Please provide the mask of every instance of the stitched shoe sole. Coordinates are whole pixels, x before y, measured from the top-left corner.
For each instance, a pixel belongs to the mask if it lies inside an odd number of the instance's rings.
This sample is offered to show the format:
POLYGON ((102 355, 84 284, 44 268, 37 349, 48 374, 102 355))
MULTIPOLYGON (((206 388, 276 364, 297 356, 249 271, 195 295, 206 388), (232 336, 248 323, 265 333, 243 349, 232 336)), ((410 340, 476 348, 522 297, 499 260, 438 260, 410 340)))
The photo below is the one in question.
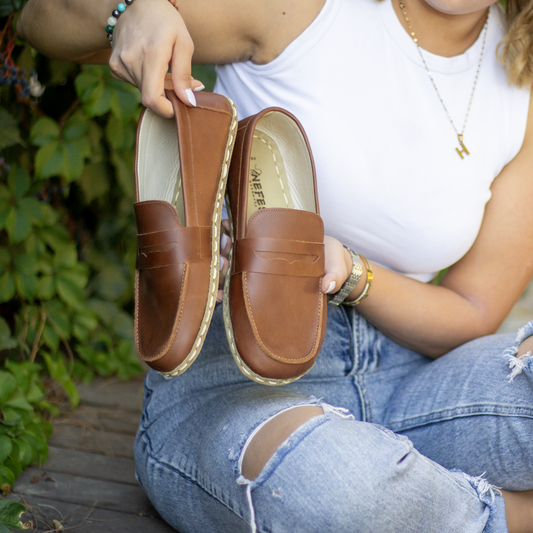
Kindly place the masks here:
POLYGON ((222 166, 212 220, 212 240, 211 244, 212 256, 210 267, 210 282, 208 298, 203 318, 196 338, 191 351, 182 362, 177 367, 170 371, 165 372, 161 371, 159 373, 167 378, 178 376, 187 370, 192 364, 201 351, 212 317, 214 311, 219 282, 220 268, 219 270, 220 252, 220 236, 223 202, 227 181, 232 152, 236 137, 237 117, 237 111, 233 102, 228 98, 229 103, 232 111, 232 118, 222 166))

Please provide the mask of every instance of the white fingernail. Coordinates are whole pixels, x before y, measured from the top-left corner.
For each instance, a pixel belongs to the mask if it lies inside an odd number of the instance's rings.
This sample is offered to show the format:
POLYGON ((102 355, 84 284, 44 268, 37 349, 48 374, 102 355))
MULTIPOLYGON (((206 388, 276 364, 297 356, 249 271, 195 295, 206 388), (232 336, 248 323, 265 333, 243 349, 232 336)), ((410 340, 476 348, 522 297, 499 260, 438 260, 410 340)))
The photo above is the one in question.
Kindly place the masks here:
POLYGON ((196 100, 194 95, 191 89, 187 89, 185 92, 187 96, 189 102, 192 106, 196 107, 196 100))
POLYGON ((335 290, 336 284, 336 282, 334 281, 332 281, 329 286, 326 292, 326 294, 330 294, 331 293, 335 290))
POLYGON ((224 249, 226 246, 229 240, 229 238, 224 232, 221 237, 221 249, 224 249))
POLYGON ((201 91, 206 88, 205 87, 203 84, 201 86, 197 87, 194 89, 192 90, 196 92, 197 91, 201 91))
POLYGON ((224 260, 221 256, 220 260, 220 264, 219 267, 220 271, 222 271, 224 267, 224 260))

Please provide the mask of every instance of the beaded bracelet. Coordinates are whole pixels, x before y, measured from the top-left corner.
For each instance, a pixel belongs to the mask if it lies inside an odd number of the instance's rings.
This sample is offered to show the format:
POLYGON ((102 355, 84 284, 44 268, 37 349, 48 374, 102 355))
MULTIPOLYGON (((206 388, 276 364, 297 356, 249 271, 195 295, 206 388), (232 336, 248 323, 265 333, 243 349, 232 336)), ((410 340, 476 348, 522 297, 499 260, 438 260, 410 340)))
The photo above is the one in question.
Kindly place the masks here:
MULTIPOLYGON (((114 28, 117 23, 120 16, 126 9, 126 8, 132 4, 134 0, 124 0, 124 2, 119 3, 116 8, 112 13, 111 17, 109 17, 106 28, 107 36, 111 46, 113 46, 113 34, 114 28)), ((176 0, 168 0, 170 4, 172 4, 175 9, 179 11, 179 9, 176 3, 176 0)))

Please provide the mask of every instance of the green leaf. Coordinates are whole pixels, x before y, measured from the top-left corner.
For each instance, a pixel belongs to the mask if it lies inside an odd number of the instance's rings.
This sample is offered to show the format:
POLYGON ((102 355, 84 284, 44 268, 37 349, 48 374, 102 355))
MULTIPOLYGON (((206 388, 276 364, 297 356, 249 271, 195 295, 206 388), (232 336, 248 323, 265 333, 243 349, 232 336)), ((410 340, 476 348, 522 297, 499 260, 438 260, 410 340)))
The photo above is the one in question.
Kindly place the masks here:
POLYGON ((33 408, 29 402, 26 399, 20 387, 9 399, 6 403, 6 406, 16 409, 24 410, 26 411, 33 412, 33 408))
POLYGON ((85 166, 81 177, 78 183, 81 187, 85 196, 87 203, 91 202, 96 198, 101 197, 107 193, 110 187, 110 181, 108 168, 106 164, 102 162, 98 163, 93 163, 85 166))
POLYGON ((95 88, 87 102, 87 112, 91 118, 92 117, 100 116, 108 112, 111 106, 111 100, 113 95, 111 89, 102 83, 95 88))
POLYGON ((11 272, 7 271, 0 278, 0 303, 6 302, 12 299, 15 293, 16 288, 14 280, 11 272))
POLYGON ((14 257, 13 264, 15 268, 15 271, 24 274, 34 274, 36 270, 36 264, 34 256, 30 254, 21 254, 14 257))
POLYGON ((79 403, 79 394, 66 369, 63 359, 58 358, 54 360, 49 354, 43 354, 47 367, 52 378, 62 386, 70 399, 71 405, 74 409, 79 403))
POLYGON ((71 310, 65 307, 63 303, 57 299, 47 302, 46 308, 47 314, 54 329, 62 338, 67 339, 69 338, 71 333, 70 326, 70 316, 71 310))
POLYGON ((31 130, 30 137, 32 144, 36 146, 46 146, 53 142, 58 140, 60 132, 59 124, 47 117, 43 117, 37 121, 31 130))
POLYGON ((56 285, 58 294, 63 302, 75 309, 82 309, 84 304, 84 291, 78 286, 71 281, 62 277, 57 276, 56 281, 56 285))
POLYGON ((78 139, 84 136, 86 131, 86 122, 82 120, 80 116, 76 115, 77 116, 72 117, 67 121, 63 130, 63 137, 67 140, 71 140, 78 139))
POLYGON ((1 436, 0 437, 0 464, 3 463, 6 458, 11 454, 13 446, 10 438, 4 435, 3 435, 1 436))
POLYGON ((45 327, 44 327, 42 335, 42 339, 45 345, 50 348, 53 352, 57 351, 60 341, 60 337, 51 324, 45 323, 45 327))
POLYGON ((36 276, 32 275, 24 274, 16 272, 14 277, 16 286, 18 292, 21 297, 27 300, 33 300, 37 293, 38 289, 38 280, 36 276))
POLYGON ((18 200, 24 196, 29 189, 30 185, 30 178, 28 173, 22 168, 16 165, 14 165, 11 169, 8 175, 8 185, 12 192, 15 199, 18 200))
MULTIPOLYGON (((4 148, 18 144, 22 144, 22 140, 21 140, 17 121, 4 109, 0 107, 0 148, 4 148)), ((1 10, 1 3, 0 8, 1 10)))
POLYGON ((56 253, 53 260, 54 267, 57 269, 64 267, 70 267, 74 266, 77 262, 77 252, 76 248, 74 244, 69 242, 67 243, 62 242, 61 245, 56 247, 56 253))
POLYGON ((46 243, 47 245, 51 247, 54 252, 56 252, 56 256, 61 254, 65 246, 71 246, 69 235, 67 230, 64 226, 56 225, 51 227, 47 227, 40 230, 38 232, 41 237, 46 243))
POLYGON ((62 174, 67 180, 72 181, 78 179, 82 174, 84 163, 84 156, 76 145, 70 142, 65 142, 63 145, 63 165, 62 174))
POLYGON ((40 298, 44 300, 48 300, 52 298, 55 293, 55 289, 54 278, 49 275, 44 275, 39 279, 37 293, 40 298))
POLYGON ((26 466, 31 462, 32 456, 32 447, 26 442, 18 438, 15 443, 15 444, 18 449, 18 458, 21 463, 26 466))
POLYGON ((78 75, 75 80, 75 85, 77 93, 81 101, 85 103, 88 101, 92 93, 101 81, 100 78, 93 73, 88 70, 91 70, 85 67, 86 70, 78 75))
POLYGON ((20 199, 19 204, 20 208, 25 212, 29 220, 31 225, 43 225, 44 221, 44 215, 43 204, 35 198, 31 197, 28 197, 20 199))
POLYGON ((28 432, 24 435, 20 437, 20 440, 30 445, 32 449, 32 455, 31 462, 38 465, 43 464, 46 460, 48 456, 48 448, 47 444, 43 438, 32 434, 28 432))
POLYGON ((59 215, 57 211, 53 209, 50 205, 46 204, 42 204, 43 220, 43 224, 47 226, 52 226, 56 224, 59 217, 59 215))
MULTIPOLYGON (((14 484, 16 478, 12 471, 6 467, 0 464, 0 486, 4 484, 11 486, 14 484)), ((3 516, 1 503, 8 500, 0 500, 0 524, 6 524, 6 518, 3 516)), ((10 527, 14 527, 11 524, 10 527)))
MULTIPOLYGON (((12 338, 10 328, 4 318, 0 317, 0 350, 6 350, 14 348, 18 345, 16 339, 12 338)), ((77 318, 78 322, 80 320, 78 316, 77 318)))
POLYGON ((59 174, 64 164, 64 152, 61 145, 56 141, 55 141, 40 148, 35 157, 35 170, 38 177, 42 179, 49 177, 55 176, 59 174))
POLYGON ((135 195, 135 183, 132 177, 134 171, 133 168, 134 155, 126 160, 125 156, 114 151, 111 155, 111 161, 115 167, 117 179, 121 186, 121 187, 127 198, 134 199, 135 195))
POLYGON ((8 399, 17 387, 17 382, 13 375, 9 373, 4 371, 0 371, 0 406, 3 406, 8 399))
POLYGON ((118 80, 113 80, 119 86, 116 86, 112 94, 111 103, 110 107, 113 114, 119 118, 127 120, 128 119, 137 118, 140 111, 139 105, 140 101, 140 94, 138 90, 132 86, 123 82, 118 82, 118 80))
POLYGON ((10 243, 14 244, 22 241, 27 237, 31 230, 31 225, 28 216, 24 210, 12 207, 7 217, 5 226, 8 234, 10 243))
POLYGON ((95 278, 94 283, 99 296, 105 299, 114 300, 121 296, 124 291, 128 289, 128 284, 129 280, 125 277, 120 267, 114 265, 110 265, 102 270, 95 278))

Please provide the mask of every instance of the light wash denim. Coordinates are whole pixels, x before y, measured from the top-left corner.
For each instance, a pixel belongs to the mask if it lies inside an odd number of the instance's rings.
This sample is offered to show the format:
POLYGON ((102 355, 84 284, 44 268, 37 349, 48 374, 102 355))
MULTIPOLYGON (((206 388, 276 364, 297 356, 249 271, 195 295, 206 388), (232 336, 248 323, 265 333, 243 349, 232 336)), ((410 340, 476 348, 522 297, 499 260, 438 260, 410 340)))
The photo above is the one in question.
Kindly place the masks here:
POLYGON ((236 533, 254 531, 266 533, 445 533, 507 533, 504 501, 497 487, 513 490, 533 489, 533 356, 515 357, 518 344, 533 333, 533 321, 517 334, 488 336, 469 343, 434 361, 403 347, 386 337, 350 308, 329 306, 327 331, 323 349, 312 371, 287 387, 264 387, 246 379, 235 366, 225 338, 221 307, 217 308, 202 353, 184 375, 168 380, 151 371, 145 381, 144 410, 135 446, 138 479, 160 515, 181 533, 236 533), (258 426, 289 407, 313 404, 323 406, 325 413, 308 421, 280 446, 257 479, 249 482, 241 474, 242 449, 258 426))

